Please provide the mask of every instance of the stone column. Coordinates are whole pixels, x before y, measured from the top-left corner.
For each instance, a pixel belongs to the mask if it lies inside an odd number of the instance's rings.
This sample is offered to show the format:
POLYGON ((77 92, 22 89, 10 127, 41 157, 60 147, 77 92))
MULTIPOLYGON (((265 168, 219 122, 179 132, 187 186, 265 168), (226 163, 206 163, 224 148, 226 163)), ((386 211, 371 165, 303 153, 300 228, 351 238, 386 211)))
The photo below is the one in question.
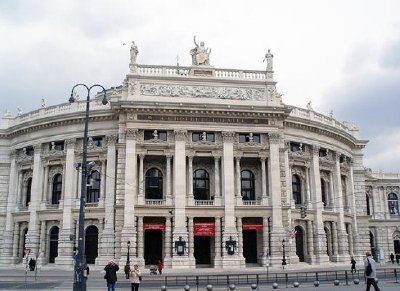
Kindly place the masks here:
POLYGON ((58 255, 55 260, 55 263, 59 265, 67 265, 72 266, 73 262, 71 259, 71 256, 73 252, 73 242, 69 237, 74 234, 73 231, 72 210, 73 206, 72 204, 74 193, 73 194, 74 177, 74 173, 76 170, 74 165, 75 161, 75 149, 76 139, 71 139, 65 141, 66 149, 66 157, 64 177, 64 198, 61 230, 59 236, 58 255))
MULTIPOLYGON (((40 232, 40 238, 39 255, 37 264, 43 265, 46 261, 46 230, 47 232, 46 225, 46 221, 44 220, 41 221, 40 232)), ((72 250, 69 259, 71 262, 72 260, 71 258, 72 250)))
POLYGON ((338 261, 338 234, 337 225, 335 221, 331 222, 332 228, 332 248, 333 252, 332 253, 333 261, 338 261))
MULTIPOLYGON (((186 198, 187 188, 186 190, 187 182, 186 153, 185 149, 186 145, 186 136, 187 132, 183 130, 175 130, 175 146, 174 150, 173 177, 173 186, 175 197, 174 221, 173 238, 173 242, 178 241, 179 237, 188 244, 188 232, 186 222, 186 198)), ((183 256, 178 256, 174 250, 172 260, 172 267, 181 268, 188 268, 190 265, 187 250, 183 256)))
POLYGON ((306 200, 307 204, 306 205, 308 209, 311 209, 312 204, 311 203, 310 183, 310 177, 309 173, 310 169, 307 167, 305 170, 305 180, 306 178, 305 184, 306 200))
POLYGON ((214 171, 215 169, 214 176, 214 184, 215 188, 214 192, 214 201, 215 205, 219 206, 221 205, 221 201, 220 182, 220 166, 219 168, 220 157, 218 156, 214 156, 214 171))
POLYGON ((271 245, 270 247, 271 257, 271 264, 279 266, 282 262, 282 241, 286 236, 283 226, 282 219, 282 194, 287 194, 282 192, 281 188, 280 165, 280 150, 279 152, 280 144, 280 139, 281 137, 279 133, 269 133, 270 153, 270 159, 268 164, 269 168, 268 170, 269 174, 269 191, 271 199, 272 213, 271 245))
MULTIPOLYGON (((98 207, 105 207, 106 191, 106 182, 107 178, 105 174, 106 172, 106 162, 103 158, 101 161, 100 159, 101 167, 101 174, 100 189, 99 198, 98 207)), ((106 138, 108 138, 107 136, 106 138)))
POLYGON ((222 267, 221 247, 221 218, 217 216, 216 218, 215 216, 215 253, 214 264, 214 268, 218 268, 222 267))
POLYGON ((19 255, 18 250, 19 252, 19 243, 18 245, 20 230, 20 226, 18 222, 15 222, 14 225, 13 234, 12 253, 11 263, 13 263, 15 264, 20 261, 19 255))
MULTIPOLYGON (((225 242, 231 238, 237 242, 238 240, 238 232, 236 228, 235 215, 235 206, 236 202, 235 197, 234 164, 233 145, 235 136, 235 132, 222 132, 223 142, 222 172, 222 190, 224 202, 224 208, 225 212, 222 241, 222 245, 225 245, 225 242)), ((228 255, 224 247, 224 254, 222 257, 222 267, 240 267, 242 259, 236 250, 235 255, 228 255)), ((240 166, 236 168, 236 185, 237 183, 237 173, 239 168, 239 181, 240 179, 240 166)), ((238 191, 240 191, 240 184, 238 191)))
POLYGON ((116 188, 115 190, 116 170, 116 151, 117 135, 110 135, 106 137, 107 143, 107 161, 106 174, 105 199, 104 203, 105 211, 104 227, 100 239, 100 252, 101 256, 96 259, 96 264, 101 266, 105 265, 109 261, 114 258, 115 248, 115 213, 114 209, 115 205, 115 196, 116 188))
POLYGON ((240 260, 241 266, 241 267, 245 267, 245 259, 243 255, 243 232, 242 217, 238 217, 237 219, 237 223, 238 237, 237 248, 238 256, 243 259, 240 260))
POLYGON ((143 216, 139 216, 138 218, 137 241, 137 251, 138 255, 137 260, 138 261, 140 265, 144 266, 144 237, 143 220, 143 216))
MULTIPOLYGON (((236 202, 240 202, 242 201, 241 196, 241 176, 240 157, 235 157, 235 178, 236 189, 235 194, 236 198, 236 202)), ((241 203, 240 204, 241 206, 241 203)))
MULTIPOLYGON (((46 165, 44 167, 44 172, 43 187, 43 191, 41 197, 41 201, 39 202, 43 203, 42 202, 46 205, 49 201, 48 193, 48 189, 49 181, 48 182, 49 174, 49 167, 50 166, 46 165)), ((64 166, 64 173, 66 173, 66 169, 64 166)), ((64 178, 64 182, 65 184, 65 180, 64 178)), ((65 196, 65 194, 63 195, 65 196)), ((65 201, 65 197, 64 198, 65 201)), ((64 191, 65 193, 65 190, 64 191)))
POLYGON ((187 248, 188 246, 189 263, 191 268, 195 268, 194 248, 194 232, 193 221, 193 217, 188 216, 188 230, 189 236, 188 243, 187 248))
POLYGON ((266 170, 266 166, 265 161, 266 163, 266 157, 262 157, 260 158, 261 166, 262 186, 262 205, 267 205, 267 198, 268 200, 267 193, 267 187, 266 170))
MULTIPOLYGON (((123 227, 121 233, 121 251, 125 252, 125 248, 127 252, 127 242, 130 241, 132 246, 136 246, 136 237, 137 235, 135 225, 135 213, 134 209, 135 199, 137 195, 137 163, 136 142, 138 130, 133 128, 127 128, 125 136, 126 140, 125 174, 125 189, 124 216, 124 221, 123 227)), ((140 255, 137 260, 144 259, 140 255)), ((131 261, 135 261, 134 257, 131 261)))
POLYGON ((315 261, 314 249, 313 240, 313 227, 312 222, 311 220, 307 220, 307 243, 308 261, 311 263, 315 261))
POLYGON ((138 199, 138 205, 144 205, 145 203, 144 190, 145 186, 144 171, 144 161, 145 155, 141 154, 139 156, 139 180, 138 184, 139 188, 138 199))
POLYGON ((338 213, 337 229, 338 233, 337 232, 338 238, 338 252, 334 254, 338 256, 336 261, 344 262, 348 260, 348 243, 347 239, 348 239, 345 226, 344 217, 344 210, 343 199, 342 197, 345 193, 342 192, 342 184, 340 168, 340 154, 335 152, 334 157, 334 163, 335 161, 333 172, 333 179, 336 196, 334 202, 335 208, 338 213))
POLYGON ((4 228, 2 235, 0 250, 0 264, 2 265, 15 264, 18 257, 13 254, 13 233, 15 230, 15 226, 19 227, 14 221, 12 214, 17 201, 17 189, 18 175, 18 171, 16 163, 16 152, 12 151, 10 155, 10 172, 8 190, 7 205, 7 209, 4 228))
POLYGON ((165 240, 165 251, 164 264, 165 266, 170 268, 171 266, 171 257, 172 251, 171 253, 172 248, 171 235, 172 237, 171 219, 170 217, 166 217, 166 221, 165 240))
POLYGON ((193 188, 193 157, 192 155, 188 155, 188 165, 187 180, 188 198, 188 205, 194 205, 193 188))
POLYGON ((36 257, 36 253, 38 252, 39 244, 39 224, 38 213, 42 190, 43 169, 41 155, 42 145, 37 143, 34 147, 34 158, 32 180, 31 197, 31 201, 29 207, 30 216, 29 219, 29 227, 28 232, 26 238, 26 247, 31 249, 31 253, 30 256, 36 257))
POLYGON ((263 217, 263 231, 262 236, 263 242, 262 240, 263 249, 262 262, 262 266, 265 267, 269 266, 269 252, 268 233, 268 217, 263 217))
POLYGON ((353 168, 352 161, 351 161, 349 173, 349 196, 352 209, 352 226, 353 232, 352 241, 350 242, 353 246, 353 254, 355 258, 358 262, 363 260, 363 256, 361 252, 360 237, 358 231, 357 215, 355 199, 354 187, 353 168))
POLYGON ((172 155, 168 154, 167 156, 166 154, 166 179, 167 177, 166 186, 166 205, 172 205, 171 185, 171 161, 172 155))
POLYGON ((312 201, 314 216, 314 245, 315 263, 319 264, 322 263, 329 262, 329 257, 328 257, 324 248, 324 243, 325 237, 324 226, 322 216, 322 211, 323 207, 321 189, 321 182, 319 162, 319 152, 320 148, 317 146, 313 146, 312 151, 312 155, 310 175, 310 182, 312 197, 311 196, 312 201))

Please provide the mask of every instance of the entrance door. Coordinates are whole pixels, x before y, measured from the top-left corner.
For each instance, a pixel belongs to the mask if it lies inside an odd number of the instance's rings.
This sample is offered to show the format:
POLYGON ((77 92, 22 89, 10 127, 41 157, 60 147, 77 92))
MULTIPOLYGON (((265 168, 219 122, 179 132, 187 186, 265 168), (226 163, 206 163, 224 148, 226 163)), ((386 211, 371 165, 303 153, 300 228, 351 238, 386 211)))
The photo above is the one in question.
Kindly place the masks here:
POLYGON ((162 260, 162 246, 163 242, 162 235, 162 231, 160 230, 145 230, 144 233, 145 233, 144 244, 144 256, 145 264, 148 265, 156 265, 156 264, 158 260, 162 260))
POLYGON ((301 262, 304 262, 304 233, 302 228, 298 226, 297 225, 295 229, 296 233, 295 237, 296 241, 296 253, 299 258, 300 263, 301 262))
POLYGON ((96 226, 92 225, 86 229, 85 242, 85 248, 86 260, 87 264, 95 264, 95 259, 97 258, 98 254, 98 229, 96 226))
POLYGON ((257 263, 257 231, 255 230, 243 230, 243 255, 245 258, 246 263, 257 263))
POLYGON ((395 254, 400 254, 400 240, 394 240, 394 248, 395 254))
POLYGON ((49 246, 50 250, 49 255, 49 263, 55 263, 55 259, 58 255, 58 244, 59 232, 59 228, 56 226, 52 228, 50 234, 50 242, 49 246))
POLYGON ((211 237, 207 236, 195 236, 194 239, 194 255, 196 260, 196 264, 198 265, 205 264, 211 264, 211 237))

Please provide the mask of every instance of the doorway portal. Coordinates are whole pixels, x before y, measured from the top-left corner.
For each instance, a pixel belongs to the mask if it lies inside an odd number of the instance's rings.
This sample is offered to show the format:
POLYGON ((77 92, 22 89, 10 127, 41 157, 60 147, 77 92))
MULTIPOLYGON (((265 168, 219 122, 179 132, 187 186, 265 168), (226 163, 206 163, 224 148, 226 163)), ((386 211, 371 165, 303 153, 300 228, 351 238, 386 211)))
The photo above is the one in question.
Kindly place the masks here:
POLYGON ((303 230, 300 226, 296 226, 295 229, 296 235, 295 233, 296 247, 296 254, 298 257, 300 262, 304 262, 304 234, 303 230))
POLYGON ((55 263, 55 259, 58 255, 58 246, 59 232, 59 228, 56 226, 52 228, 50 234, 50 238, 49 249, 50 247, 49 254, 49 263, 55 263))
POLYGON ((254 264, 257 263, 257 231, 255 230, 243 230, 243 255, 245 258, 246 263, 254 264))
POLYGON ((86 260, 87 264, 94 264, 96 259, 98 255, 98 229, 96 226, 92 225, 86 229, 85 242, 85 250, 86 260))
POLYGON ((162 250, 163 240, 162 236, 163 232, 160 230, 145 230, 144 233, 145 233, 144 244, 144 256, 145 264, 148 265, 156 265, 158 260, 163 260, 162 255, 162 250))
POLYGON ((194 239, 194 254, 196 261, 196 265, 207 265, 211 264, 211 237, 207 236, 195 236, 194 239))

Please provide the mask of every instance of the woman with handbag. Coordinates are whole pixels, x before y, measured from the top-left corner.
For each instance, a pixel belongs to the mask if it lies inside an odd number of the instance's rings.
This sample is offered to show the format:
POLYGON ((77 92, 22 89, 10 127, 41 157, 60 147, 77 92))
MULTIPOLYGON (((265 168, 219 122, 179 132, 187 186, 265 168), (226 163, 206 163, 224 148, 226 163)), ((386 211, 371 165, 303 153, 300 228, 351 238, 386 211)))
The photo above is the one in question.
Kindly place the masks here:
POLYGON ((138 291, 139 289, 140 282, 142 278, 141 277, 141 273, 137 264, 135 264, 133 269, 131 272, 131 291, 138 291))

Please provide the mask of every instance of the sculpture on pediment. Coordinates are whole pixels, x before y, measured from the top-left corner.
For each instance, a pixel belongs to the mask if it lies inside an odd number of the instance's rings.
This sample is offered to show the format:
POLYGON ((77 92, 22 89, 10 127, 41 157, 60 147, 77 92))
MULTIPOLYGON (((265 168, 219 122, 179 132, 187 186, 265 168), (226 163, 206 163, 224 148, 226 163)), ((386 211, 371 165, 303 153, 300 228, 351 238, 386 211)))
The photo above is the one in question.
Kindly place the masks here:
POLYGON ((270 51, 270 49, 268 49, 268 52, 267 52, 263 61, 264 63, 266 60, 267 65, 266 70, 273 70, 273 55, 270 51))
POLYGON ((132 41, 132 44, 130 50, 130 63, 132 64, 136 64, 136 61, 138 53, 139 53, 138 48, 134 41, 132 41))
POLYGON ((211 54, 211 49, 209 48, 205 48, 205 43, 202 41, 201 41, 199 46, 196 41, 196 36, 194 36, 194 44, 197 46, 189 51, 192 57, 192 65, 210 65, 209 58, 210 52, 211 54))

